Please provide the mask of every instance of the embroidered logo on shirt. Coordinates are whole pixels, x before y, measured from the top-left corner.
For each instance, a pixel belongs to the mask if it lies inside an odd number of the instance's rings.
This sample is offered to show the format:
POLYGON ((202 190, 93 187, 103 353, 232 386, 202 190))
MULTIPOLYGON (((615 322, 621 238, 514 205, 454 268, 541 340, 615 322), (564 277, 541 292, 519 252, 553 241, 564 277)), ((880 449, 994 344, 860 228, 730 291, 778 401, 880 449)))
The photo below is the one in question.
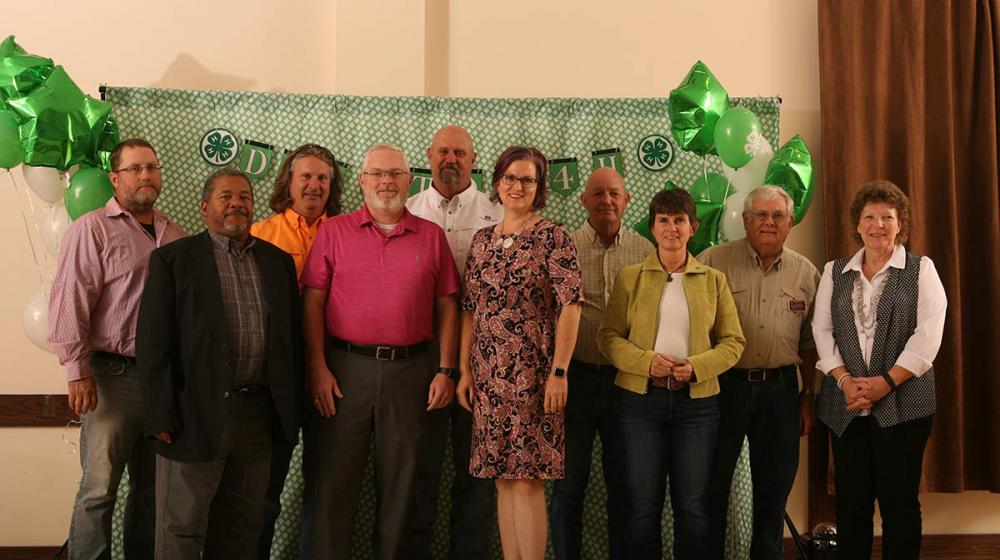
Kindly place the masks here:
POLYGON ((793 299, 789 301, 789 310, 793 312, 802 312, 806 311, 806 302, 803 300, 799 300, 793 299))

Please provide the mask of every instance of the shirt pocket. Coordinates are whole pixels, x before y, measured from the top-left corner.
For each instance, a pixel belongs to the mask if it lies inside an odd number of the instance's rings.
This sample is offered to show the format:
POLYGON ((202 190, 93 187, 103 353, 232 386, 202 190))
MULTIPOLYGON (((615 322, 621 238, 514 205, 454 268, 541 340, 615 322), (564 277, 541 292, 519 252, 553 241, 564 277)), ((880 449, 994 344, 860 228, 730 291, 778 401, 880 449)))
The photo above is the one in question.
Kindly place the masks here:
POLYGON ((803 290, 793 287, 782 287, 781 290, 778 314, 779 319, 776 326, 776 334, 781 337, 798 341, 800 336, 803 323, 806 319, 809 305, 807 295, 803 290))

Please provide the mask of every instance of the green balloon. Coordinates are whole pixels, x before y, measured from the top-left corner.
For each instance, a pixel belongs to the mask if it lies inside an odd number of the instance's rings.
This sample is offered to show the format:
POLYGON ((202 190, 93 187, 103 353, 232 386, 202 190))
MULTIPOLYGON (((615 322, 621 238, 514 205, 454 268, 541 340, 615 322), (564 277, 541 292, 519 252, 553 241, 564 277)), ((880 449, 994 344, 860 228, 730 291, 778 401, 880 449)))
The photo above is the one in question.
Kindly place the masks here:
POLYGON ((20 137, 20 125, 15 115, 11 111, 0 110, 0 168, 10 169, 17 166, 23 161, 25 154, 20 137))
POLYGON ((77 163, 85 163, 96 166, 101 163, 98 153, 107 143, 102 140, 108 136, 106 125, 113 106, 85 95, 71 79, 62 67, 58 65, 43 85, 26 96, 9 100, 7 104, 18 113, 22 122, 21 135, 26 154, 25 164, 66 169, 77 163))
POLYGON ((107 174, 101 169, 87 167, 80 169, 70 177, 70 183, 65 196, 65 205, 70 218, 75 220, 87 212, 103 207, 114 194, 113 186, 107 174))
POLYGON ((679 86, 670 92, 668 110, 673 135, 681 149, 703 155, 715 153, 714 131, 718 120, 729 108, 729 95, 704 63, 697 61, 679 86))
POLYGON ((814 179, 814 171, 810 153, 804 141, 800 135, 796 135, 782 146, 773 157, 768 166, 765 175, 764 183, 780 187, 786 191, 792 199, 794 204, 794 220, 797 225, 804 217, 810 205, 813 191, 814 179))
POLYGON ((704 202, 696 201, 696 215, 699 222, 699 227, 689 244, 689 249, 692 254, 697 255, 704 250, 717 244, 719 236, 719 228, 724 211, 724 202, 704 202))
POLYGON ((717 173, 709 173, 698 174, 698 177, 690 187, 689 192, 697 204, 702 202, 709 203, 723 203, 728 196, 734 191, 730 186, 728 179, 724 176, 717 173))
POLYGON ((14 40, 14 36, 10 35, 0 43, 0 102, 10 99, 25 96, 44 83, 54 69, 52 59, 29 54, 14 40))
POLYGON ((727 166, 737 169, 747 164, 754 157, 747 151, 748 137, 752 134, 761 134, 761 128, 760 121, 753 112, 746 108, 738 107, 726 111, 718 121, 714 133, 715 144, 718 155, 727 166))

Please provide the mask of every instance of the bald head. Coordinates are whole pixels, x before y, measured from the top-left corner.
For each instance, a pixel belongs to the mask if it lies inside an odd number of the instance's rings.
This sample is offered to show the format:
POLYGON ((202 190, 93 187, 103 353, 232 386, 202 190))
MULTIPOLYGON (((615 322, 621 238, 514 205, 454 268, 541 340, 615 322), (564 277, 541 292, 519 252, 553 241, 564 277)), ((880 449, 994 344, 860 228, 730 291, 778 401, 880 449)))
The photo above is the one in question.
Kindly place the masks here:
POLYGON ((445 198, 450 198, 466 189, 471 183, 471 172, 476 160, 472 137, 465 129, 459 126, 453 125, 441 129, 436 132, 427 153, 431 168, 434 186, 445 198))
POLYGON ((584 191, 580 196, 581 202, 587 211, 589 216, 588 221, 595 230, 606 233, 612 237, 616 235, 621 225, 621 220, 631 196, 626 190, 622 176, 612 168, 602 167, 593 171, 587 181, 584 191))

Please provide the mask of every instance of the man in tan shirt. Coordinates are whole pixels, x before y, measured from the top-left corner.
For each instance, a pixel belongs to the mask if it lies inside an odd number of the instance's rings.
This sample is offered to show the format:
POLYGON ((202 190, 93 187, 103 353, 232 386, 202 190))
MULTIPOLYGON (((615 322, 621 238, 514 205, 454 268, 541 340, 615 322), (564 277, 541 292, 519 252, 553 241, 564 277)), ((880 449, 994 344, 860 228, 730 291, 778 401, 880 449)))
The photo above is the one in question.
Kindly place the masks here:
POLYGON ((734 471, 745 437, 749 440, 751 474, 753 485, 753 535, 749 558, 771 560, 782 557, 783 520, 786 501, 793 484, 798 464, 799 436, 807 436, 812 426, 811 380, 816 358, 810 324, 819 275, 815 266, 801 255, 783 246, 793 224, 793 201, 782 189, 766 185, 753 190, 746 198, 743 217, 747 238, 707 249, 698 258, 701 262, 724 272, 734 296, 747 345, 737 366, 721 376, 720 421, 715 468, 709 496, 714 558, 723 558, 729 494, 734 471), (799 394, 798 370, 802 372, 805 390, 799 394))
POLYGON ((555 481, 551 503, 551 528, 554 557, 558 560, 581 558, 583 500, 589 479, 594 438, 599 432, 601 438, 603 467, 608 496, 607 501, 609 544, 609 558, 624 558, 626 508, 624 483, 619 464, 620 453, 616 449, 613 397, 615 369, 597 347, 596 335, 617 274, 622 267, 640 262, 655 248, 644 238, 622 227, 622 216, 630 199, 622 178, 613 168, 600 168, 591 173, 580 199, 588 214, 588 220, 572 236, 576 248, 584 282, 585 298, 576 345, 568 373, 571 388, 566 410, 565 479, 555 481))

